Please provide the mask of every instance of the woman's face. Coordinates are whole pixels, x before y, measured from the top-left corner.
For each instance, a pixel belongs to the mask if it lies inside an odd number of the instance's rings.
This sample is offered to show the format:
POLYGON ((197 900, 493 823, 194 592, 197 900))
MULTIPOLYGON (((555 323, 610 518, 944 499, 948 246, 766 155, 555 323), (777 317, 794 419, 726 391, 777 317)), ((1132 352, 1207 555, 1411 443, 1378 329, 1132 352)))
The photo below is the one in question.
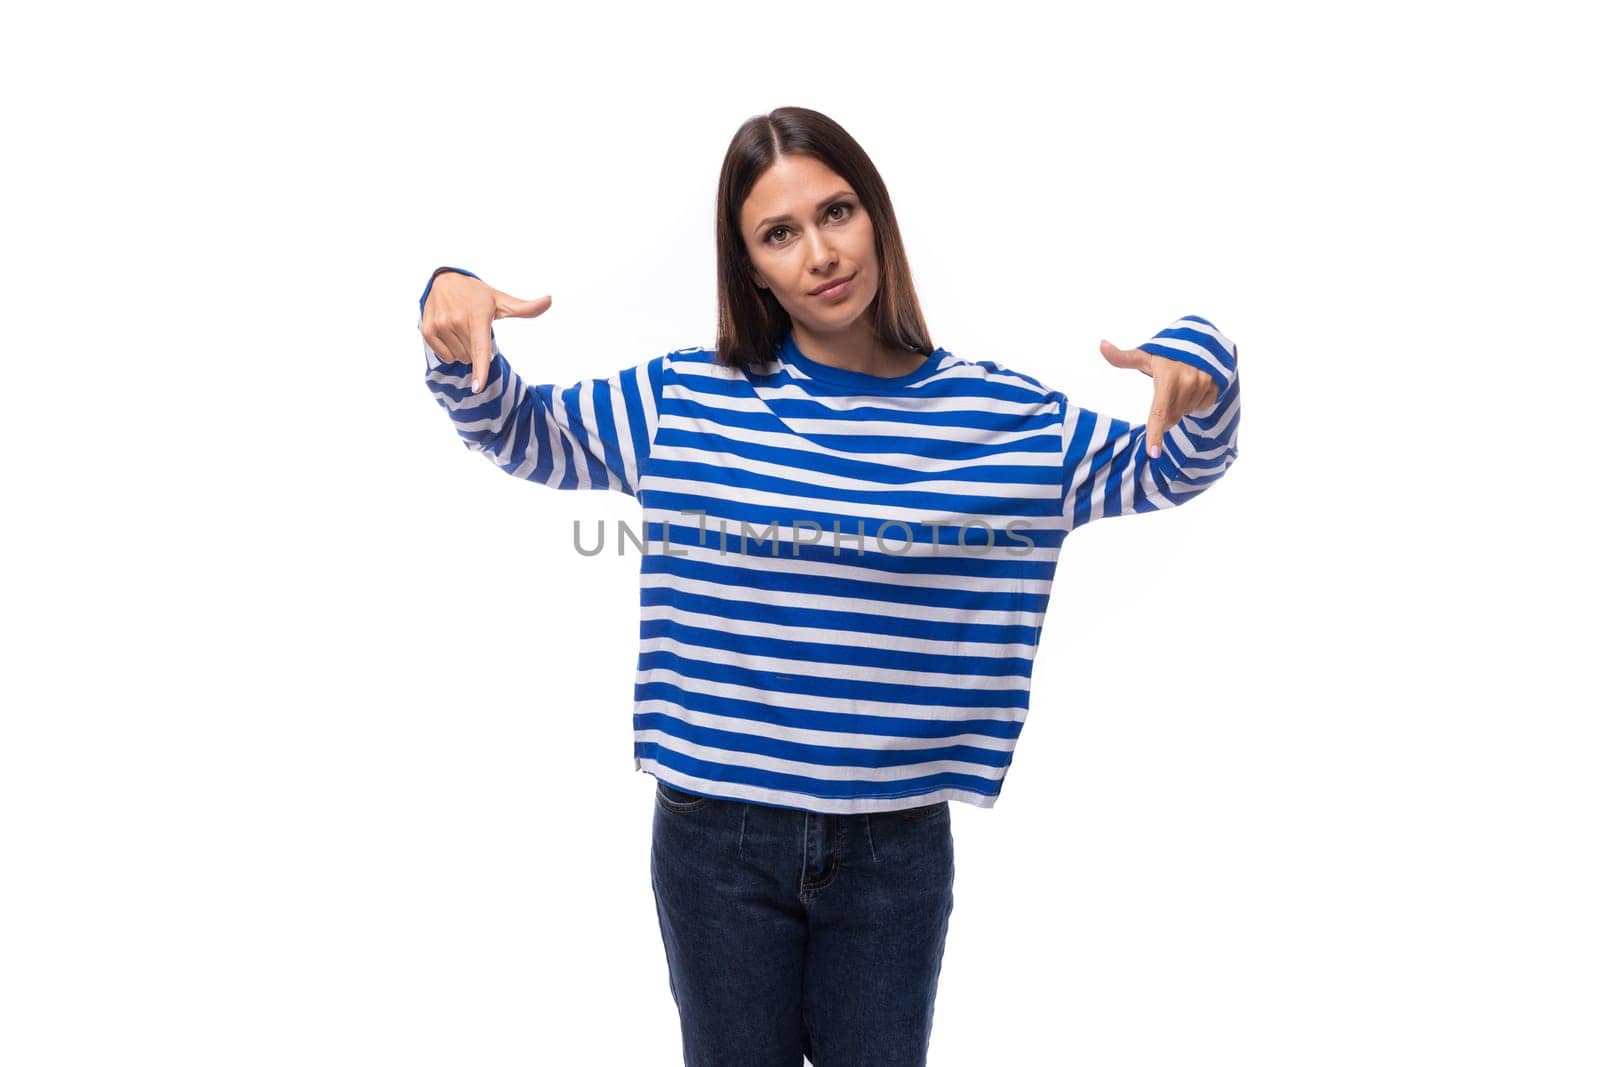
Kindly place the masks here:
POLYGON ((879 269, 874 243, 874 228, 852 186, 823 163, 810 155, 781 155, 757 180, 741 208, 740 227, 759 283, 770 289, 794 321, 816 335, 838 334, 852 326, 873 301, 879 286, 879 269), (818 287, 852 279, 832 290, 817 294, 818 287))

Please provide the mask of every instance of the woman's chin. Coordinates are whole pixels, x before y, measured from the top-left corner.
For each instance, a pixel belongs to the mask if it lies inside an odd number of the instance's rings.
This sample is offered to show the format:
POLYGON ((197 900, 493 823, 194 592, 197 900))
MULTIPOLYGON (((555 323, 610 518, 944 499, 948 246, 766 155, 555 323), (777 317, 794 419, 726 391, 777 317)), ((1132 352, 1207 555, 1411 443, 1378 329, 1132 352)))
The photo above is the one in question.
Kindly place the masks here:
POLYGON ((802 318, 791 316, 794 321, 801 322, 810 333, 820 336, 831 336, 847 334, 858 328, 863 319, 869 324, 875 321, 876 301, 876 293, 873 298, 864 306, 857 307, 841 306, 832 314, 821 316, 810 314, 802 318))

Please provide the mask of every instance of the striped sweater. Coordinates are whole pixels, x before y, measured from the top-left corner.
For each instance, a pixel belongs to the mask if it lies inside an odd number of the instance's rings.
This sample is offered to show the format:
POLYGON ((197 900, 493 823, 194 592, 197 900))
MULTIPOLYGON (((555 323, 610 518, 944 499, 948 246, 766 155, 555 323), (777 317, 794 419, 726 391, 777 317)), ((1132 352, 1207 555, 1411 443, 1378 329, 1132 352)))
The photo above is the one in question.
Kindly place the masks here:
POLYGON ((472 394, 469 364, 443 362, 425 343, 426 383, 466 446, 518 478, 561 489, 613 489, 635 496, 643 507, 638 656, 634 708, 634 768, 689 793, 829 813, 882 812, 950 800, 994 806, 1027 714, 1032 669, 1060 548, 1068 532, 1095 519, 1182 505, 1223 475, 1237 454, 1239 402, 1235 346, 1209 320, 1185 315, 1138 347, 1208 372, 1219 386, 1215 404, 1170 428, 1154 461, 1145 449, 1145 427, 1079 407, 1061 393, 997 362, 964 360, 940 348, 906 376, 882 378, 828 366, 802 353, 791 333, 772 361, 747 372, 719 366, 712 350, 692 346, 570 387, 525 384, 496 344, 486 387, 472 394))

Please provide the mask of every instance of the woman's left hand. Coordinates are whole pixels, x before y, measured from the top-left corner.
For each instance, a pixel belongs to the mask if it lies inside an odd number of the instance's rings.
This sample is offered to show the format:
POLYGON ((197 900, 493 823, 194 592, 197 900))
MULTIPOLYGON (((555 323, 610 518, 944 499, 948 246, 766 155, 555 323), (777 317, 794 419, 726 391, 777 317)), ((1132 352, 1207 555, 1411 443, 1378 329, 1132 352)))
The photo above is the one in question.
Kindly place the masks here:
POLYGON ((1146 428, 1147 453, 1152 458, 1159 457, 1161 443, 1167 430, 1185 415, 1212 407, 1218 398, 1216 383, 1212 376, 1185 363, 1152 354, 1143 349, 1121 350, 1104 339, 1100 343, 1102 355, 1114 366, 1139 370, 1154 379, 1154 394, 1146 428))

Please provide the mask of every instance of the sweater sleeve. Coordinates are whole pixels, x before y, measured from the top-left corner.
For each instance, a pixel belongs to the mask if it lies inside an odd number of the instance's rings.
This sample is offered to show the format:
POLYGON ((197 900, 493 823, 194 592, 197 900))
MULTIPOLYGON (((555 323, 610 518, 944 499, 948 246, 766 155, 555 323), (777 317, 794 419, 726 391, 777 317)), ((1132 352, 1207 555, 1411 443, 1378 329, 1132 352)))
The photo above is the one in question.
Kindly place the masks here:
POLYGON ((1209 374, 1217 382, 1218 398, 1211 407, 1182 416, 1163 436, 1160 456, 1151 460, 1145 446, 1147 424, 1136 425, 1081 408, 1062 397, 1063 486, 1062 509, 1068 531, 1098 518, 1164 509, 1186 503, 1220 478, 1235 460, 1240 412, 1236 346, 1208 320, 1191 314, 1176 320, 1138 348, 1190 365, 1209 374))
POLYGON ((558 489, 614 489, 636 497, 654 433, 667 357, 662 355, 604 378, 587 379, 565 387, 525 384, 503 354, 491 331, 493 356, 484 388, 475 395, 471 390, 471 364, 445 361, 424 341, 427 387, 450 418, 465 447, 482 454, 507 474, 558 489))

